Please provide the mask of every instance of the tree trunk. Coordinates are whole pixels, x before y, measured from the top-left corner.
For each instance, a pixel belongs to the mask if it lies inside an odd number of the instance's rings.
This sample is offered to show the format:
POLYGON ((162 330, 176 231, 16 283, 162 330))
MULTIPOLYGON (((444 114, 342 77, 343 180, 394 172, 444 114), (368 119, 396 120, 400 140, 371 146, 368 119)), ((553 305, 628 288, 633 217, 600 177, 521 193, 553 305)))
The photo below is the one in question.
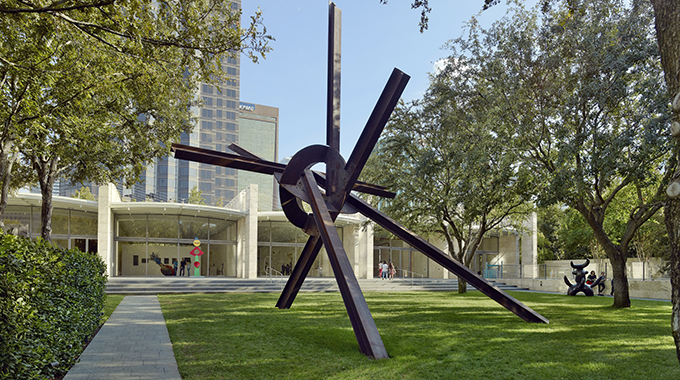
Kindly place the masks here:
POLYGON ((612 265, 613 269, 614 291, 614 302, 613 306, 617 308, 627 308, 631 306, 629 293, 626 264, 627 258, 627 247, 617 247, 611 240, 604 230, 602 220, 602 215, 598 216, 587 207, 579 203, 575 208, 584 218, 590 226, 597 241, 604 250, 612 265))
MULTIPOLYGON (((654 10, 657 39, 669 97, 672 102, 680 92, 680 7, 678 7, 677 0, 651 0, 654 10)), ((665 207, 665 223, 668 231, 671 259, 672 313, 671 320, 672 334, 675 340, 677 357, 680 362, 680 199, 668 197, 665 207)), ((672 119, 680 123, 680 110, 676 106, 672 119)), ((680 169, 677 169, 673 177, 674 182, 680 180, 680 169)), ((678 149, 676 144, 676 154, 679 154, 678 149)))
POLYGON ((0 230, 4 230, 4 213, 8 200, 11 178, 11 173, 13 165, 17 157, 17 153, 11 152, 13 148, 13 140, 8 138, 2 143, 2 152, 0 152, 0 230))
POLYGON ((629 285, 627 277, 626 257, 619 252, 612 254, 607 253, 613 268, 613 280, 614 302, 613 306, 619 308, 629 308, 631 305, 629 294, 629 285))
POLYGON ((38 174, 38 178, 40 186, 42 198, 41 213, 41 219, 42 225, 41 232, 41 236, 44 240, 51 241, 51 218, 53 209, 52 204, 53 187, 56 179, 58 158, 48 159, 34 158, 34 167, 38 174))
POLYGON ((680 362, 680 221, 678 220, 680 215, 680 198, 668 199, 665 209, 665 219, 669 237, 669 243, 671 250, 671 281, 672 291, 671 295, 672 305, 672 314, 671 319, 672 335, 675 341, 676 347, 676 354, 680 362))
POLYGON ((461 294, 467 293, 467 282, 463 279, 460 277, 458 277, 458 293, 461 294))

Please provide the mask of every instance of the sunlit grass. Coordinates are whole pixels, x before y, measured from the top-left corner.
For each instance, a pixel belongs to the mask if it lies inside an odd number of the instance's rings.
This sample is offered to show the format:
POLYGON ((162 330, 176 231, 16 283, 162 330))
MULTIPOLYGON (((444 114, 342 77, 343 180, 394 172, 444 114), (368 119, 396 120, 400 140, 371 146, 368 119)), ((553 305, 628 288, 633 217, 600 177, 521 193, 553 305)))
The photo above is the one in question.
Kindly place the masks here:
POLYGON ((124 295, 107 295, 105 300, 104 307, 103 311, 102 324, 107 320, 117 307, 120 303, 124 297, 124 295))
POLYGON ((477 379, 680 379, 680 369, 670 331, 671 303, 633 300, 633 308, 620 310, 611 308, 611 298, 554 295, 516 292, 512 295, 549 319, 549 325, 527 323, 478 292, 462 295, 446 292, 419 292, 415 293, 365 293, 366 298, 391 360, 370 360, 361 353, 339 293, 300 293, 290 310, 280 310, 274 307, 279 294, 196 294, 159 296, 182 379, 254 379, 258 378, 411 379, 477 379))

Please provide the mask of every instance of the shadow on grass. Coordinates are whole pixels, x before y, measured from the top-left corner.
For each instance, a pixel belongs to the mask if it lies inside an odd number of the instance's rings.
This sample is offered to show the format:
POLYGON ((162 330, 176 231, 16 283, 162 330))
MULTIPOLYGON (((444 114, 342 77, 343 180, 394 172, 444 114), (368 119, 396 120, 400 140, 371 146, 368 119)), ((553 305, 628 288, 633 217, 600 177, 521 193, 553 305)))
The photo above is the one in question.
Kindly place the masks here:
POLYGON ((478 292, 464 294, 419 292, 415 293, 366 293, 365 296, 391 359, 376 361, 361 355, 340 295, 336 293, 301 293, 290 310, 275 309, 277 294, 176 295, 160 297, 181 374, 183 379, 266 378, 336 378, 340 379, 413 378, 442 378, 547 379, 590 377, 609 379, 680 378, 680 371, 670 333, 670 303, 634 301, 631 309, 618 310, 611 307, 612 299, 527 293, 516 293, 512 295, 549 319, 550 325, 527 323, 478 292))

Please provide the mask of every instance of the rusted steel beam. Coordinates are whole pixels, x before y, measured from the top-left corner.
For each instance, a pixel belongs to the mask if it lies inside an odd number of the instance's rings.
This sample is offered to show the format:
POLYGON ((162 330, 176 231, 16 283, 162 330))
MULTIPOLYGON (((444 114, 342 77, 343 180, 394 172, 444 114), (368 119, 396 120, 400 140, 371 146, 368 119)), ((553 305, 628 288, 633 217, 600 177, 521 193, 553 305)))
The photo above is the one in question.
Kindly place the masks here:
MULTIPOLYGON (((172 144, 172 151, 175 155, 175 158, 227 167, 260 173, 267 174, 283 173, 287 165, 269 161, 243 154, 234 154, 204 149, 182 144, 172 144)), ((373 195, 390 198, 394 198, 396 194, 389 191, 384 187, 359 181, 357 181, 351 190, 373 195)), ((325 187, 325 178, 318 181, 325 187)), ((326 175, 323 173, 317 173, 322 177, 317 177, 317 180, 326 175)), ((240 147, 236 146, 238 148, 232 150, 236 151, 240 147)))
POLYGON ((297 262, 296 262, 292 272, 277 302, 276 306, 280 309, 289 309, 292 305, 302 285, 314 262, 322 246, 322 239, 318 236, 310 236, 297 262))
POLYGON ((357 144, 351 154, 349 159, 345 165, 345 169, 349 175, 346 185, 345 190, 349 191, 359 176, 381 134, 402 94, 410 78, 408 75, 395 68, 392 73, 357 142, 357 144))
POLYGON ((425 255, 466 281, 483 293, 527 322, 541 323, 550 323, 547 319, 478 275, 471 270, 420 237, 358 197, 350 195, 346 201, 360 212, 425 255))
POLYGON ((313 175, 309 169, 304 171, 303 181, 312 201, 311 207, 332 267, 351 322, 362 353, 372 358, 379 359, 389 358, 381 338, 355 275, 351 264, 345 252, 340 238, 335 227, 334 222, 327 208, 313 175))
POLYGON ((234 154, 221 152, 180 144, 172 144, 171 152, 174 152, 175 158, 191 161, 244 170, 260 173, 273 175, 274 173, 281 172, 285 169, 285 165, 268 161, 246 157, 234 154))
POLYGON ((332 1, 329 5, 328 39, 327 76, 327 145, 333 149, 339 152, 340 134, 340 114, 341 70, 341 24, 342 12, 332 1))

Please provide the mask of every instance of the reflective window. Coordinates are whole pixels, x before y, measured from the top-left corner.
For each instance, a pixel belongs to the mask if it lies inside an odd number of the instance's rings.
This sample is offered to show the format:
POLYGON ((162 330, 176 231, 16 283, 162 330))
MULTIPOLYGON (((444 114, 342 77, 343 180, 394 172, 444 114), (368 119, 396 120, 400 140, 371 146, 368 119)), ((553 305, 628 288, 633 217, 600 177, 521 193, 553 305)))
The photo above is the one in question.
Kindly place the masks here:
POLYGON ((118 236, 127 237, 146 237, 146 215, 141 215, 134 218, 120 219, 118 221, 118 236))
POLYGON ((149 215, 149 238, 159 238, 178 239, 178 229, 177 225, 179 217, 175 216, 149 215))
POLYGON ((180 231, 180 239, 190 239, 192 240, 197 237, 200 240, 208 240, 209 223, 207 218, 199 218, 187 216, 180 216, 180 221, 179 225, 180 231))
POLYGON ((97 232, 98 214, 91 212, 84 212, 72 210, 71 212, 70 229, 70 235, 87 235, 96 236, 97 232))

